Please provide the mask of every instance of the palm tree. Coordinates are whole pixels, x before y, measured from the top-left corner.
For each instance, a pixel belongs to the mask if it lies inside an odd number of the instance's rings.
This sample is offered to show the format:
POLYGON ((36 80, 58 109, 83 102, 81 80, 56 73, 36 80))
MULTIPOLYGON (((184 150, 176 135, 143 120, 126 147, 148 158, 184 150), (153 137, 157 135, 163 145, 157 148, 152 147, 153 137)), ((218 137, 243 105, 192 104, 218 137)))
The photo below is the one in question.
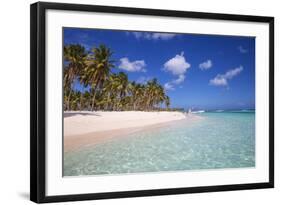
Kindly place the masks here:
POLYGON ((93 93, 91 110, 93 110, 95 105, 95 100, 98 89, 102 88, 102 87, 104 83, 108 78, 110 73, 111 68, 113 68, 113 62, 111 59, 112 54, 111 50, 104 45, 100 45, 99 47, 95 48, 93 48, 91 53, 88 56, 87 61, 87 65, 85 69, 84 73, 81 77, 81 82, 83 82, 86 86, 90 85, 92 93, 93 93))
POLYGON ((70 110, 78 110, 79 108, 80 92, 78 92, 80 91, 76 92, 75 91, 71 93, 70 98, 70 104, 69 106, 70 110))
POLYGON ((158 84, 156 89, 155 98, 155 104, 158 105, 163 103, 163 101, 164 103, 166 99, 166 95, 163 87, 159 84, 158 84))
POLYGON ((72 94, 72 85, 74 81, 79 75, 82 70, 85 66, 85 61, 86 57, 85 48, 82 46, 78 44, 74 45, 70 44, 72 45, 64 46, 64 65, 65 63, 64 70, 64 88, 68 93, 66 109, 70 110, 70 97, 72 94))
POLYGON ((119 110, 122 106, 122 102, 121 104, 122 99, 126 97, 128 95, 129 89, 129 82, 128 77, 124 72, 120 72, 116 74, 111 74, 105 83, 103 91, 107 93, 107 103, 106 107, 109 108, 109 103, 113 104, 112 105, 112 109, 115 110, 119 110))
POLYGON ((83 109, 90 110, 91 106, 90 102, 92 98, 92 96, 90 92, 86 91, 85 90, 83 97, 83 103, 84 101, 83 105, 83 109))
POLYGON ((136 110, 136 91, 137 91, 136 87, 137 85, 135 81, 131 82, 128 84, 128 89, 131 97, 130 99, 130 103, 129 103, 131 107, 130 109, 134 110, 135 108, 136 110))
POLYGON ((156 78, 153 79, 147 82, 145 94, 146 108, 147 110, 151 110, 153 105, 153 100, 154 102, 155 95, 157 91, 157 87, 158 83, 156 78))
POLYGON ((132 97, 131 98, 131 102, 132 110, 142 110, 142 106, 143 106, 142 102, 144 101, 143 99, 145 91, 145 85, 140 84, 133 81, 133 82, 130 83, 129 86, 130 93, 132 97))
POLYGON ((122 104, 121 102, 123 98, 125 98, 128 93, 128 84, 129 86, 128 76, 123 72, 119 72, 117 75, 117 91, 118 95, 117 108, 119 110, 121 106, 122 108, 122 104))
POLYGON ((136 83, 135 81, 129 81, 128 75, 123 72, 116 73, 112 73, 111 70, 113 67, 112 53, 110 49, 104 45, 92 49, 90 53, 86 54, 84 46, 76 45, 71 44, 71 45, 64 46, 64 80, 63 84, 64 88, 64 110, 92 110, 96 109, 113 110, 146 110, 150 111, 155 109, 160 110, 163 103, 168 110, 170 103, 170 99, 166 94, 164 89, 155 78, 149 81, 145 84, 136 83), (73 84, 79 81, 84 86, 84 90, 74 91, 73 84))
POLYGON ((103 92, 106 93, 106 103, 105 108, 106 110, 113 109, 116 101, 117 95, 117 91, 119 84, 119 82, 117 74, 114 73, 110 75, 109 76, 107 80, 104 84, 103 92))
POLYGON ((169 96, 166 95, 165 98, 165 104, 167 111, 169 109, 170 105, 170 100, 169 96))

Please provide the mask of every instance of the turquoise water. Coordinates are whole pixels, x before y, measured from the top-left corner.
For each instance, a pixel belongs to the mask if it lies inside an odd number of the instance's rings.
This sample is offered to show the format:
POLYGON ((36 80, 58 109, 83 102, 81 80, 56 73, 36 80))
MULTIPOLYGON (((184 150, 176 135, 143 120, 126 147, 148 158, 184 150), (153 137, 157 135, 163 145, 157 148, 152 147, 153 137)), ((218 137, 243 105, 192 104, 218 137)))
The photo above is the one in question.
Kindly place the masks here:
POLYGON ((203 118, 192 123, 186 120, 163 127, 151 130, 134 133, 127 137, 96 145, 64 154, 64 175, 69 176, 131 173, 169 171, 211 169, 253 167, 255 166, 255 112, 221 112, 219 113, 209 113, 197 114, 203 118))

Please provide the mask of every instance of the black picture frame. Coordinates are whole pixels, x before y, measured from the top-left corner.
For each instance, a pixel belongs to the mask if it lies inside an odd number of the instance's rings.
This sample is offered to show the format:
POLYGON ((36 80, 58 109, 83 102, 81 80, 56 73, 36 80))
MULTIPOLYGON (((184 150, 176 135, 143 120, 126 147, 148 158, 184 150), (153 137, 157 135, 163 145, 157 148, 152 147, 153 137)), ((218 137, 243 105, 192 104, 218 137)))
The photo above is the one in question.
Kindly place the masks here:
POLYGON ((161 195, 180 194, 193 193, 252 189, 269 188, 274 188, 274 17, 224 14, 180 11, 137 8, 116 7, 75 4, 55 3, 39 2, 31 5, 30 10, 30 71, 30 200, 38 203, 87 200, 108 199, 112 198, 135 197, 161 195), (130 191, 100 193, 78 194, 72 195, 46 196, 46 168, 46 153, 46 135, 45 121, 46 113, 46 95, 45 91, 46 87, 45 80, 45 39, 46 9, 60 10, 110 13, 133 14, 142 15, 174 17, 202 19, 228 20, 233 21, 261 22, 269 24, 269 117, 269 181, 261 183, 237 184, 214 186, 179 188, 130 191))

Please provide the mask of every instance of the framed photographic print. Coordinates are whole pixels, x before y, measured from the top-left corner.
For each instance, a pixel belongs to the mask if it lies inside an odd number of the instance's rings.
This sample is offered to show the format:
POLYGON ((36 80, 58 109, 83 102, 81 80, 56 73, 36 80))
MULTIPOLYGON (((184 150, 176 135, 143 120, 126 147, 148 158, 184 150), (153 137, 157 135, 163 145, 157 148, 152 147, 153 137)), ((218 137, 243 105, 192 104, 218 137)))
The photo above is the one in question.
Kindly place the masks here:
POLYGON ((220 191, 267 188, 274 188, 274 17, 223 14, 147 9, 39 2, 31 5, 31 166, 30 189, 32 202, 51 202, 115 198, 220 191))

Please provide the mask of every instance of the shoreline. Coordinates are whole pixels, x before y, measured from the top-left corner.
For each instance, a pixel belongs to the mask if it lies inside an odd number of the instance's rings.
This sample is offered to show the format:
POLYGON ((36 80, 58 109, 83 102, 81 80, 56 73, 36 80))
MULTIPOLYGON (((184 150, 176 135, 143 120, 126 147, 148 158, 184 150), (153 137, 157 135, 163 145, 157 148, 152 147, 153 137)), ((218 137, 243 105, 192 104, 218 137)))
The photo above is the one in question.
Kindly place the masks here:
POLYGON ((195 122, 199 120, 203 119, 203 117, 195 115, 190 115, 185 118, 180 120, 161 123, 140 127, 136 127, 126 128, 111 130, 95 132, 78 135, 66 136, 64 138, 64 153, 70 152, 72 151, 79 150, 80 148, 93 146, 99 144, 109 142, 115 140, 119 140, 127 137, 131 134, 139 132, 151 131, 156 130, 162 127, 173 126, 179 123, 185 122, 187 120, 190 125, 195 122))
POLYGON ((170 125, 174 122, 165 122, 167 123, 162 123, 140 127, 134 127, 117 129, 104 131, 95 132, 78 135, 66 136, 64 138, 64 153, 77 150, 83 147, 87 147, 96 145, 102 143, 108 142, 114 140, 120 139, 128 137, 128 135, 138 132, 157 129, 158 128, 165 127, 170 125))
POLYGON ((64 135, 64 152, 67 152, 79 149, 79 148, 87 146, 91 146, 108 141, 122 138, 127 136, 132 133, 160 128, 166 126, 172 125, 176 123, 187 119, 191 122, 193 122, 201 118, 201 117, 194 115, 185 115, 184 113, 176 112, 166 112, 162 114, 158 112, 145 112, 126 111, 122 112, 92 112, 90 116, 88 112, 80 113, 82 112, 67 112, 64 118, 64 133, 69 133, 64 135), (91 126, 86 131, 81 128, 86 126, 91 126), (101 119, 101 115, 103 115, 104 119, 101 119), (126 116, 130 118, 130 120, 126 119, 126 116), (106 120, 110 120, 106 124, 105 123, 106 120), (111 115, 111 121, 109 118, 111 115), (73 133, 69 132, 73 130, 73 133), (89 130, 93 130, 89 132, 89 130))
POLYGON ((137 111, 96 111, 92 112, 86 111, 70 111, 68 112, 64 112, 64 136, 68 136, 85 134, 95 132, 106 131, 127 128, 131 128, 148 126, 163 123, 184 119, 187 117, 184 113, 173 111, 158 111, 153 112, 137 111))

